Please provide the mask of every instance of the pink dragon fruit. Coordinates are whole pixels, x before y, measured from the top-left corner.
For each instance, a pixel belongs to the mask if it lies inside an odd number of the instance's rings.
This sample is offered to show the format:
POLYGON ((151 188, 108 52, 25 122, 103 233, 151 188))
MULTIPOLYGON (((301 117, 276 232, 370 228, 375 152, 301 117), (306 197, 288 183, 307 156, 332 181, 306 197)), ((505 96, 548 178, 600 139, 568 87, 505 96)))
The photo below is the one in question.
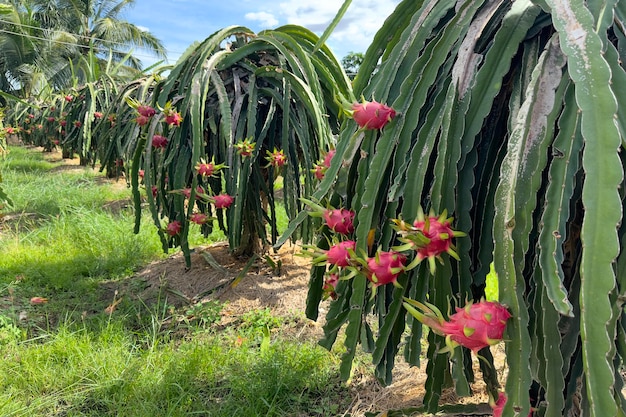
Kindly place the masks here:
POLYGON ((493 417, 501 417, 502 415, 503 410, 508 398, 507 397, 506 393, 502 392, 498 392, 498 399, 494 402, 490 394, 490 405, 493 411, 493 417))
POLYGON ((369 281, 376 287, 392 283, 397 286, 397 278, 401 272, 405 270, 404 264, 407 258, 402 254, 394 251, 388 252, 376 252, 376 256, 367 260, 367 268, 366 275, 369 281))
POLYGON ((334 156, 336 152, 336 150, 334 149, 330 149, 326 154, 322 163, 324 167, 329 168, 331 164, 332 159, 334 156))
POLYGON ((66 95, 64 98, 66 102, 71 102, 73 100, 73 96, 71 95, 66 95))
POLYGON ((33 305, 39 305, 44 304, 48 302, 48 299, 43 297, 37 296, 30 298, 30 304, 33 305))
POLYGON ((369 129, 376 130, 381 129, 397 115, 394 109, 388 106, 375 101, 369 102, 364 100, 360 103, 354 103, 352 106, 352 114, 353 118, 359 126, 364 129, 369 129))
POLYGON ((330 298, 334 300, 337 299, 336 287, 339 281, 339 276, 337 273, 329 274, 324 283, 322 288, 323 292, 323 299, 330 298))
POLYGON ((150 120, 150 118, 146 116, 140 114, 135 118, 135 122, 140 126, 144 126, 148 124, 150 120))
POLYGON ((230 207, 234 201, 233 197, 227 194, 223 193, 215 196, 212 198, 216 209, 222 209, 230 207))
POLYGON ((103 117, 103 113, 97 111, 93 113, 94 119, 101 119, 103 117))
POLYGON ((168 235, 173 236, 177 235, 180 233, 182 226, 180 222, 176 220, 171 222, 166 226, 166 230, 165 231, 168 235))
POLYGON ((278 150, 275 148, 271 153, 268 149, 266 159, 268 162, 268 166, 273 166, 274 168, 278 168, 282 167, 287 163, 287 159, 285 154, 283 150, 278 150))
POLYGON ((181 115, 177 112, 174 110, 170 110, 170 112, 166 113, 165 120, 166 123, 171 126, 179 126, 183 119, 181 115))
POLYGON ((207 223, 210 219, 210 217, 203 213, 195 213, 190 216, 190 221, 199 225, 200 225, 207 223))
POLYGON ((351 240, 346 240, 348 241, 343 241, 330 247, 326 253, 326 259, 329 264, 335 265, 341 267, 345 267, 349 265, 350 261, 350 250, 354 251, 356 246, 355 242, 351 240))
POLYGON ((441 253, 447 253, 455 259, 460 260, 452 241, 455 238, 467 235, 463 232, 452 230, 451 225, 453 218, 448 218, 446 209, 437 217, 432 212, 427 218, 420 207, 417 218, 411 225, 400 219, 393 219, 395 229, 402 236, 398 239, 405 244, 393 248, 398 251, 411 250, 416 250, 416 257, 409 267, 411 269, 416 266, 424 259, 428 259, 431 273, 435 273, 436 267, 435 259, 442 260, 441 253))
POLYGON ((83 124, 79 121, 77 120, 73 122, 73 123, 76 128, 80 128, 82 125, 83 124))
POLYGON ((55 117, 51 116, 49 116, 48 118, 47 116, 47 121, 50 122, 54 122, 56 120, 55 117))
POLYGON ((149 118, 155 115, 156 113, 155 109, 150 106, 144 105, 139 105, 137 108, 137 112, 142 116, 149 118))
POLYGON ((444 320, 443 315, 434 305, 413 300, 405 299, 405 308, 417 319, 436 333, 446 337, 446 343, 450 350, 459 345, 466 347, 476 353, 481 349, 496 344, 502 340, 507 321, 511 316, 506 307, 496 302, 484 301, 469 304, 463 308, 456 308, 456 313, 450 316, 448 321, 444 320))
POLYGON ((168 143, 168 139, 166 137, 159 135, 154 135, 152 139, 152 146, 157 149, 166 147, 168 143))
POLYGON ((196 170, 199 175, 205 176, 209 177, 213 175, 215 168, 214 164, 210 162, 211 163, 198 163, 196 166, 196 170))
POLYGON ((328 227, 335 232, 346 235, 352 233, 354 230, 353 220, 355 215, 354 211, 345 209, 344 207, 339 209, 329 209, 324 211, 323 216, 328 227))
POLYGON ((321 180, 324 178, 325 174, 326 167, 320 164, 315 164, 313 169, 311 169, 311 171, 315 177, 316 178, 319 180, 321 180))

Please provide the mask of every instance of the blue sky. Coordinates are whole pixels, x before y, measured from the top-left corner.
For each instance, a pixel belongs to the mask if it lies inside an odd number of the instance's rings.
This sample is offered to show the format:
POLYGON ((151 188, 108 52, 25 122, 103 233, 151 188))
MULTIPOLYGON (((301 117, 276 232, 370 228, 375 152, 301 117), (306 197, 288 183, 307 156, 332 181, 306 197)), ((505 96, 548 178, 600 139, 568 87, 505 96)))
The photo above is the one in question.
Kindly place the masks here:
MULTIPOLYGON (((134 5, 125 10, 123 18, 136 25, 148 30, 163 42, 168 52, 168 59, 171 64, 191 45, 196 41, 202 41, 219 29, 233 25, 245 26, 256 32, 277 27, 286 24, 295 24, 303 26, 321 35, 342 5, 343 0, 157 0, 136 0, 134 5)), ((327 43, 339 59, 351 51, 364 52, 378 29, 401 0, 353 0, 346 14, 327 43)), ((144 62, 145 67, 156 60, 141 51, 136 51, 136 55, 144 62)))

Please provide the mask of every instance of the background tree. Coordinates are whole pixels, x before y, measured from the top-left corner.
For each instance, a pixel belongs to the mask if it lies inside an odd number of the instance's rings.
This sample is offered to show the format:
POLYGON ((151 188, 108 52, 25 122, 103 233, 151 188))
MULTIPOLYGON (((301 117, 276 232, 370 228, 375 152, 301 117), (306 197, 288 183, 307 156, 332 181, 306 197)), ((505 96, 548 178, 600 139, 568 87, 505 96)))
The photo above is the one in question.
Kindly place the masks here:
POLYGON ((354 79, 362 63, 364 58, 364 54, 360 52, 350 52, 342 58, 341 63, 346 73, 350 78, 350 79, 354 79))

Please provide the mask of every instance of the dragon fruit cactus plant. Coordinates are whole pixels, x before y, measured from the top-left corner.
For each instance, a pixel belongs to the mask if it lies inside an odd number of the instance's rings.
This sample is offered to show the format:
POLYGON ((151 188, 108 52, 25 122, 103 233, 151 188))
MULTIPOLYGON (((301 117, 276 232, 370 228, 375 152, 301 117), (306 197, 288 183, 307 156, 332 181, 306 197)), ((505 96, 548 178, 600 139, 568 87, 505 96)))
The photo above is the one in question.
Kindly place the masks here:
POLYGON ((434 332, 446 338, 447 350, 451 350, 460 345, 469 349, 476 353, 483 348, 497 344, 502 340, 507 321, 511 316, 507 308, 498 302, 486 301, 481 301, 477 303, 471 303, 462 308, 457 307, 455 313, 450 316, 447 322, 440 311, 436 306, 426 302, 421 302, 405 298, 404 305, 408 312, 423 324, 427 326, 434 332))

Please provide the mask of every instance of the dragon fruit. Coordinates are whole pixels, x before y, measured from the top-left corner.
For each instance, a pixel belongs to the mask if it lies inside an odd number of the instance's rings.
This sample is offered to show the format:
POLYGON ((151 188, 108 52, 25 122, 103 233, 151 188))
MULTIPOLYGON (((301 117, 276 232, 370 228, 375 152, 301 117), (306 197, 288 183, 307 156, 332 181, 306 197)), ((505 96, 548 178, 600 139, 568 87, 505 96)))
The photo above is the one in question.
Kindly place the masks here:
POLYGON ((234 202, 234 198, 231 196, 227 194, 220 194, 213 197, 213 202, 215 206, 215 208, 220 209, 228 208, 234 202))
POLYGON ((405 270, 404 262, 406 261, 406 257, 402 254, 394 251, 388 252, 381 251, 376 253, 375 257, 369 258, 367 261, 367 266, 366 275, 369 281, 376 287, 392 283, 397 286, 397 278, 401 272, 405 270))
POLYGON ((375 101, 369 102, 364 100, 360 103, 354 103, 352 106, 352 114, 353 118, 359 126, 364 129, 369 129, 376 130, 381 129, 397 115, 394 109, 388 106, 375 101))
POLYGON ((248 138, 247 138, 242 141, 239 142, 234 145, 236 150, 239 155, 243 157, 247 157, 251 156, 253 152, 255 147, 255 143, 253 142, 248 138))
POLYGON ((57 119, 53 116, 49 116, 48 118, 47 116, 47 121, 49 122, 53 122, 57 119))
POLYGON ((159 135, 154 135, 152 139, 152 146, 157 149, 166 147, 168 143, 168 139, 166 137, 159 135))
POLYGON ((493 411, 493 417, 501 417, 502 415, 503 410, 508 398, 507 397, 506 393, 502 392, 498 392, 498 399, 494 402, 490 394, 490 405, 493 411))
POLYGON ((266 159, 268 162, 268 166, 272 166, 276 168, 282 167, 287 163, 287 159, 285 154, 283 150, 278 150, 275 148, 271 153, 268 149, 266 159))
POLYGON ((205 224, 209 221, 210 217, 203 213, 195 213, 190 216, 190 221, 199 225, 205 224))
POLYGON ((324 178, 325 174, 326 167, 320 164, 315 164, 313 169, 311 169, 311 171, 315 177, 316 178, 319 180, 321 180, 324 178))
POLYGON ((335 265, 341 267, 345 267, 349 265, 350 261, 350 250, 354 251, 356 246, 355 242, 351 240, 346 240, 348 241, 343 241, 330 247, 326 253, 326 259, 329 264, 335 265))
POLYGON ((155 115, 156 113, 155 109, 150 106, 144 105, 139 105, 137 108, 137 112, 142 116, 149 118, 155 115))
POLYGON ((323 216, 328 227, 335 232, 346 235, 352 233, 354 230, 353 220, 355 215, 354 211, 345 209, 344 207, 339 209, 329 209, 324 211, 323 216))
POLYGON ((336 150, 334 149, 330 149, 326 154, 322 163, 324 167, 329 168, 331 164, 332 159, 334 156, 336 152, 336 150))
POLYGON ((173 236, 177 235, 180 233, 182 226, 180 222, 176 220, 169 223, 166 227, 165 231, 168 235, 173 236))
POLYGON ((405 244, 393 248, 398 251, 411 250, 416 250, 416 256, 408 269, 411 269, 419 264, 423 259, 428 259, 430 270, 434 275, 436 268, 435 259, 442 261, 441 254, 446 253, 458 260, 460 259, 452 242, 453 238, 467 235, 463 232, 452 230, 451 225, 453 218, 447 218, 447 212, 445 209, 438 217, 432 213, 426 217, 420 207, 417 218, 412 225, 400 219, 394 219, 394 229, 402 236, 398 239, 405 244))
POLYGON ((512 316, 505 306, 496 302, 484 301, 469 304, 463 308, 456 308, 456 312, 450 316, 448 321, 444 320, 443 316, 437 307, 428 303, 421 303, 415 300, 405 299, 405 308, 417 319, 437 334, 445 337, 449 351, 459 345, 466 347, 476 353, 483 348, 496 344, 501 341, 506 327, 506 322, 512 316))
POLYGON ((179 126, 183 119, 181 115, 174 108, 170 107, 165 110, 164 111, 165 117, 165 121, 168 125, 173 126, 179 126))
POLYGON ((82 122, 81 122, 77 120, 73 122, 73 123, 76 128, 80 128, 82 126, 82 122))
POLYGON ((326 299, 330 297, 333 300, 337 299, 336 287, 339 281, 339 276, 336 272, 331 274, 329 274, 324 283, 322 288, 323 292, 323 298, 326 299))
POLYGON ((139 114, 135 119, 135 122, 140 126, 144 126, 148 124, 150 119, 149 117, 139 114))

